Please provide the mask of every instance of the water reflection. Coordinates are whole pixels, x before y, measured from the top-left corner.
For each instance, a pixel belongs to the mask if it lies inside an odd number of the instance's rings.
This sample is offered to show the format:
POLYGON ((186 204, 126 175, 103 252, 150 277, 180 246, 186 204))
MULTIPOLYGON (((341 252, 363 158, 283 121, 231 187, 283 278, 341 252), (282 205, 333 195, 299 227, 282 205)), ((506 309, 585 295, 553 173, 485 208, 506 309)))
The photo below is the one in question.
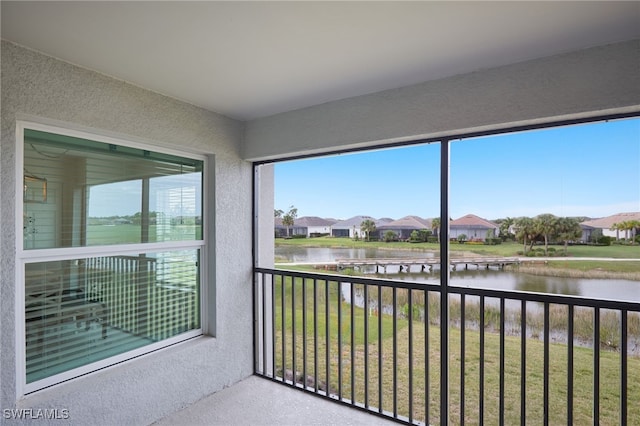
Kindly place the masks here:
MULTIPOLYGON (((511 290, 579 296, 592 298, 640 302, 640 282, 627 280, 607 279, 584 279, 538 276, 507 271, 479 269, 471 268, 467 270, 451 271, 451 286, 470 287, 503 290, 511 290)), ((359 249, 339 248, 306 248, 286 246, 287 247, 276 247, 275 252, 279 258, 286 259, 290 262, 332 262, 340 258, 408 258, 433 257, 435 253, 398 250, 359 249)), ((397 268, 388 268, 386 275, 379 274, 374 275, 373 270, 367 271, 375 276, 407 281, 439 284, 439 275, 437 270, 430 272, 416 272, 420 269, 416 265, 410 273, 398 273, 397 268)))
POLYGON ((301 263, 306 262, 332 262, 338 259, 353 259, 376 258, 396 258, 435 257, 433 252, 420 252, 404 250, 382 250, 375 248, 310 248, 290 246, 279 246, 275 248, 275 256, 287 262, 301 263))
POLYGON ((581 295, 575 283, 576 279, 572 279, 555 277, 535 276, 523 274, 513 274, 515 281, 515 289, 520 291, 535 292, 548 293, 579 296, 581 295))

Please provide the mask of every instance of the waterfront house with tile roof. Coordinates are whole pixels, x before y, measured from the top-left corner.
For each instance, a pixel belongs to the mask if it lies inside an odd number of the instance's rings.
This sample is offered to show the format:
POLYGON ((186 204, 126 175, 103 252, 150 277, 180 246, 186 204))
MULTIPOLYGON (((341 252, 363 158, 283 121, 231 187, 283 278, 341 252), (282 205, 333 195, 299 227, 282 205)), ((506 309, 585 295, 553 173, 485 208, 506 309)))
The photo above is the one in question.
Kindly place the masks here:
POLYGON ((622 222, 631 221, 640 221, 640 212, 625 212, 601 218, 584 221, 580 225, 583 231, 582 241, 586 242, 590 241, 593 234, 601 232, 601 236, 607 236, 615 238, 617 240, 621 238, 632 238, 629 230, 624 231, 624 230, 613 229, 614 225, 622 222))
POLYGON ((390 230, 394 232, 400 240, 404 240, 409 239, 413 231, 426 230, 431 230, 431 220, 418 217, 419 216, 410 215, 385 224, 381 226, 377 227, 380 238, 386 232, 390 230))
POLYGON ((499 226, 492 222, 472 214, 468 214, 450 222, 450 238, 456 239, 461 235, 466 235, 468 240, 478 239, 485 240, 489 231, 493 230, 494 235, 498 235, 499 226))

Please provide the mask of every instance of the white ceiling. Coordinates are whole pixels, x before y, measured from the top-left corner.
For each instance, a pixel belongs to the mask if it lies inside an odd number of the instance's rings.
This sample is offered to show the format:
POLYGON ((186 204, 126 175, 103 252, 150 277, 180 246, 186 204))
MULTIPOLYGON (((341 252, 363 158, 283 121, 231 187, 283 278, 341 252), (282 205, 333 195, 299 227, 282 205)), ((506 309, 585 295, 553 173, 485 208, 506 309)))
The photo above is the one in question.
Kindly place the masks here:
POLYGON ((335 100, 593 46, 640 38, 640 2, 268 2, 93 2, 2 2, 2 37, 53 56, 234 118, 248 120, 335 100))

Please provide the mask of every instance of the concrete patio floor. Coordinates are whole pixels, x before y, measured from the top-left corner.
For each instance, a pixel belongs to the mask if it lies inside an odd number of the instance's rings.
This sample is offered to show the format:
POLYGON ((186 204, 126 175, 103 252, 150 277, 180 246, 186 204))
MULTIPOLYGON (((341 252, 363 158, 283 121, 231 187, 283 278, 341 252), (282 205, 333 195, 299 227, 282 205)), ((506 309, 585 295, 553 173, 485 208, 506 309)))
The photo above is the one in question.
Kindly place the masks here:
POLYGON ((154 423, 154 426, 195 425, 340 425, 391 425, 397 423, 371 414, 320 398, 312 395, 256 376, 252 376, 230 387, 215 393, 154 423))

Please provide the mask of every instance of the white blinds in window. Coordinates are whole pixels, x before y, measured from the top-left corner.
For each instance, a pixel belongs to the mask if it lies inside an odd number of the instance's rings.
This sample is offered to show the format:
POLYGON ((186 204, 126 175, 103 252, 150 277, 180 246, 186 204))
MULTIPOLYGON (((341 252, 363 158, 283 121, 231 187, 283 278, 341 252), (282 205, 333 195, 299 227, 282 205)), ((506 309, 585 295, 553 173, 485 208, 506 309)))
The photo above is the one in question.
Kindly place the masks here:
POLYGON ((26 264, 25 275, 26 364, 28 383, 193 330, 200 328, 198 260, 199 250, 140 254, 136 256, 110 256, 26 264))

